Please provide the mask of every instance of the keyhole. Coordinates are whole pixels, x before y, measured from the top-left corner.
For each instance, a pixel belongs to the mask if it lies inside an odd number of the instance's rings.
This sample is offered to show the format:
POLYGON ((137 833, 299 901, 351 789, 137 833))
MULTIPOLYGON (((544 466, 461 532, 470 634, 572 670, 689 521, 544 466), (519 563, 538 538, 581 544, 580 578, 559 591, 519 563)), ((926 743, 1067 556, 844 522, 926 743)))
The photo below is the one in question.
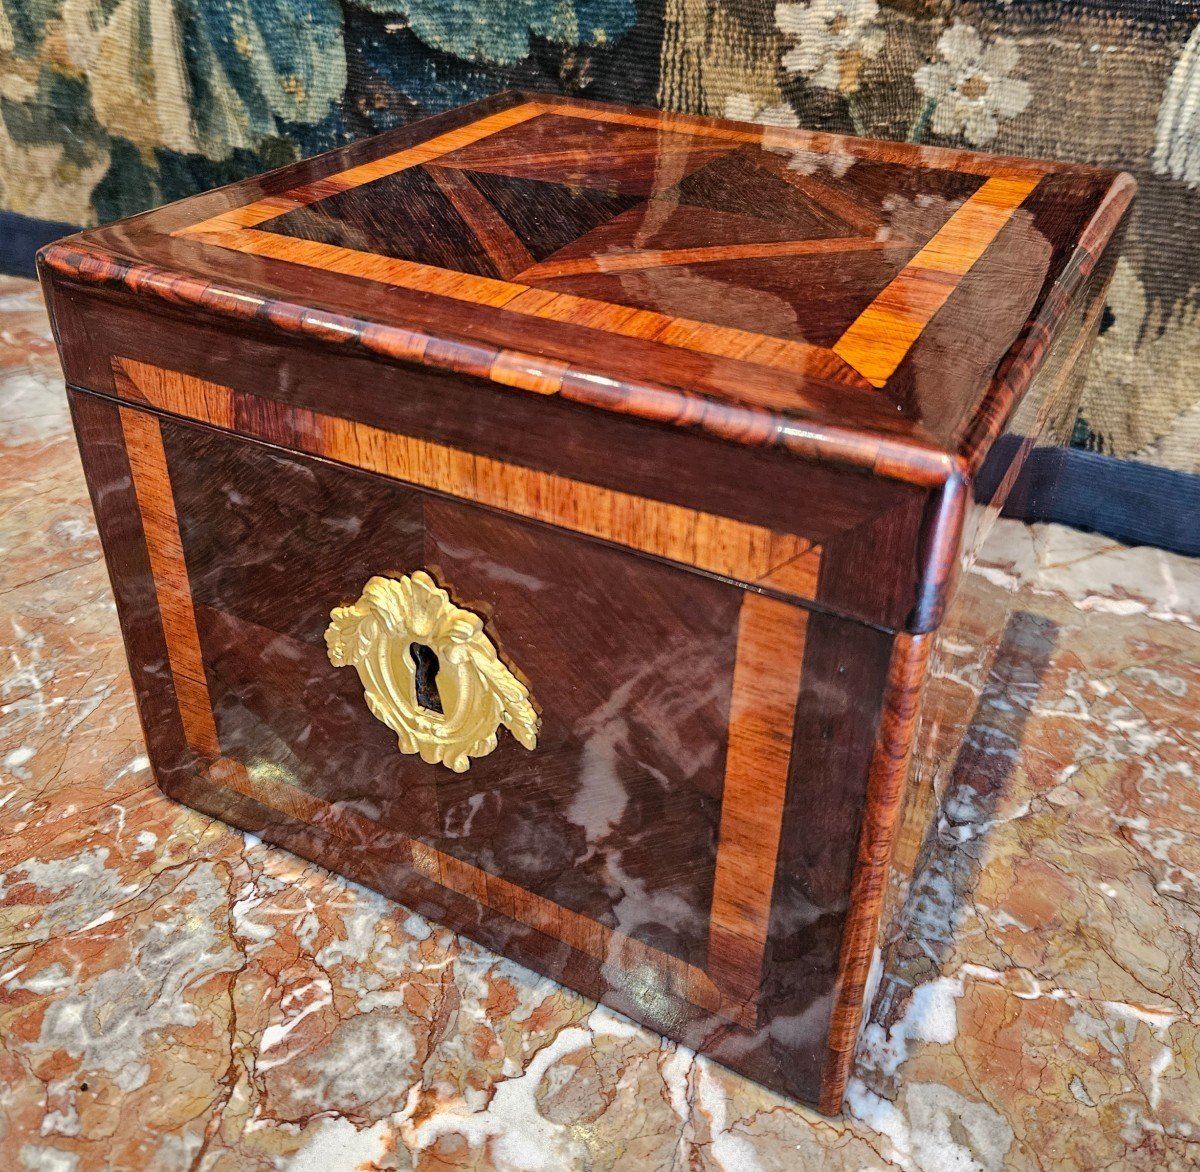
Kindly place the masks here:
POLYGON ((428 646, 420 643, 411 643, 409 650, 415 666, 415 689, 417 703, 424 708, 440 714, 444 712, 436 681, 440 665, 436 652, 428 646))

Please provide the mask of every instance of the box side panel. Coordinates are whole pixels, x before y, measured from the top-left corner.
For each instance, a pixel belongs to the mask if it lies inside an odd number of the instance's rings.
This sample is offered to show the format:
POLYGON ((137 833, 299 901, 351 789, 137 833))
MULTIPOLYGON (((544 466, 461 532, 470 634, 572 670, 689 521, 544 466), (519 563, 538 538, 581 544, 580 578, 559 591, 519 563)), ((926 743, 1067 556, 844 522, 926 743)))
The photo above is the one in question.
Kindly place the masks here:
MULTIPOLYGON (((1006 688, 1034 678, 1043 635, 1036 622, 1012 614, 1004 593, 970 572, 1030 451, 1037 443, 1068 441, 1116 258, 1114 248, 1088 278, 1040 372, 982 469, 965 512, 956 583, 940 627, 911 645, 913 655, 923 651, 928 665, 912 660, 910 683, 926 688, 919 719, 901 722, 896 731, 910 740, 906 751, 901 740, 873 766, 855 891, 856 943, 847 932, 842 971, 844 1004, 835 1024, 821 1107, 832 1113, 840 1107, 860 1026, 873 1001, 875 1015, 885 1014, 906 986, 902 973, 906 962, 925 962, 908 954, 911 883, 937 824, 939 806, 948 789, 968 785, 983 742, 993 735, 989 722, 1005 707, 990 702, 1006 688), (960 662, 962 647, 983 646, 987 653, 968 664, 960 662), (912 753, 906 783, 891 767, 904 761, 904 752, 912 753)), ((914 718, 913 693, 898 677, 886 710, 894 717, 897 704, 914 718)))
MULTIPOLYGON (((221 755, 245 763, 253 779, 261 765, 320 801, 354 808, 382 828, 398 833, 695 966, 705 964, 731 698, 743 595, 734 587, 404 487, 132 411, 160 428, 221 755), (396 733, 371 714, 356 670, 335 670, 324 642, 334 608, 354 604, 375 574, 400 579, 421 570, 429 574, 460 605, 481 616, 504 661, 524 679, 541 718, 535 751, 502 730, 495 748, 460 774, 399 751, 396 733)), ((453 680, 454 670, 435 628, 428 640, 443 657, 432 688, 453 680)))

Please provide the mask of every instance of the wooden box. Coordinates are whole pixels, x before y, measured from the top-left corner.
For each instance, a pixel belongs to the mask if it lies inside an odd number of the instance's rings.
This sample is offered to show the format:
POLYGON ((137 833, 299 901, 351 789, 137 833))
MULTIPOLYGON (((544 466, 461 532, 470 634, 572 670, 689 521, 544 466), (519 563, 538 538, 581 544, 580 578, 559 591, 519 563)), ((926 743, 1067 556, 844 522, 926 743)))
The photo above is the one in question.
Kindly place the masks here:
POLYGON ((350 876, 771 1086, 834 1112, 842 1102, 885 896, 899 890, 913 851, 891 858, 904 809, 920 811, 928 785, 910 772, 924 677, 954 577, 995 516, 1028 448, 1049 425, 1068 423, 1133 182, 1109 172, 508 93, 291 167, 58 242, 39 258, 154 770, 166 793, 350 876))

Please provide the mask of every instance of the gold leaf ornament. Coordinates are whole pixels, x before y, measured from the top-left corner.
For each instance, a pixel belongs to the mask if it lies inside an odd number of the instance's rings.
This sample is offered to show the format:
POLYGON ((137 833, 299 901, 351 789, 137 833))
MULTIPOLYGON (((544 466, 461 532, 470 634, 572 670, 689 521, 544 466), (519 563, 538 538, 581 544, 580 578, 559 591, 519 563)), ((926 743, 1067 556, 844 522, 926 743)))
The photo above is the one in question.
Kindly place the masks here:
POLYGON ((527 689, 502 662, 478 615, 458 607, 424 570, 395 579, 382 576, 371 577, 354 605, 334 608, 325 636, 329 658, 334 667, 355 666, 371 713, 397 734, 400 751, 418 755, 427 763, 440 763, 457 773, 468 770, 471 758, 484 756, 496 749, 499 726, 506 726, 519 743, 531 751, 536 746, 539 721, 527 689), (422 704, 418 696, 418 669, 412 646, 427 646, 437 658, 436 686, 442 712, 422 704))

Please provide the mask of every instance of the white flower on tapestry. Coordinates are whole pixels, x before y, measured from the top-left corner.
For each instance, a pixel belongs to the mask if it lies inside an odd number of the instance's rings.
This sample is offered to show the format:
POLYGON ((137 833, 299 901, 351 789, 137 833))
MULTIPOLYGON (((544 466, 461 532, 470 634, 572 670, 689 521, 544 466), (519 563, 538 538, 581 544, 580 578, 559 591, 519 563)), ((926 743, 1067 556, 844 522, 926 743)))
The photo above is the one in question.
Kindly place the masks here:
POLYGON ((740 92, 726 96, 723 113, 724 117, 731 120, 757 123, 767 126, 795 128, 799 127, 799 119, 791 106, 784 104, 763 106, 748 93, 740 92))
POLYGON ((849 94, 857 91, 864 61, 877 56, 883 48, 886 34, 874 24, 880 10, 875 0, 810 0, 805 3, 777 3, 775 10, 776 25, 785 36, 794 42, 782 59, 782 65, 788 72, 802 75, 813 84, 828 90, 849 94))
POLYGON ((927 97, 928 125, 935 134, 950 137, 962 134, 970 144, 977 146, 990 142, 997 134, 1000 121, 1013 118, 1025 110, 1031 101, 1031 91, 1027 82, 1010 76, 1019 59, 1018 49, 1011 40, 998 39, 986 46, 977 31, 967 24, 957 23, 942 34, 937 45, 941 60, 921 67, 914 76, 916 88, 927 97))
POLYGON ((1186 43, 1175 65, 1162 99, 1157 120, 1155 148, 1152 161, 1153 170, 1159 175, 1168 175, 1193 187, 1200 185, 1200 26, 1196 27, 1186 43))

